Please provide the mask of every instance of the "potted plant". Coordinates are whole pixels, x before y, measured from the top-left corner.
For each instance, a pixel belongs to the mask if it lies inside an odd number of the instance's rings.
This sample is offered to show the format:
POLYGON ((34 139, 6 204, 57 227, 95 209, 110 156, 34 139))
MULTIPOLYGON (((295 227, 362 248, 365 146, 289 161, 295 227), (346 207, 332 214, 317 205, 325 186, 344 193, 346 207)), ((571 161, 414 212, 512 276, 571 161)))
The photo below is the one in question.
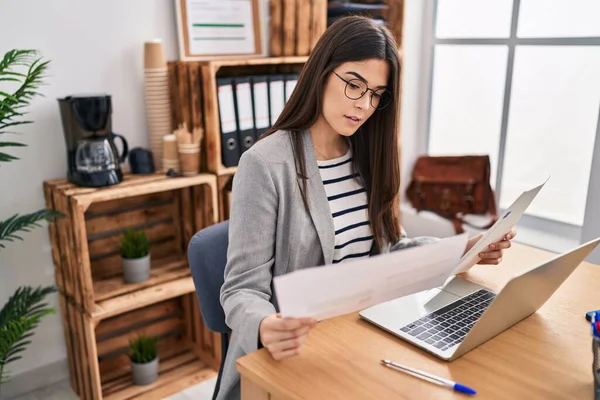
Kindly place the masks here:
POLYGON ((157 338, 141 335, 130 341, 130 357, 132 369, 133 381, 135 385, 147 385, 157 380, 158 371, 157 338))
POLYGON ((144 281, 148 279, 150 274, 150 262, 149 243, 145 231, 135 231, 128 228, 121 241, 121 254, 124 279, 125 283, 136 283, 144 281))

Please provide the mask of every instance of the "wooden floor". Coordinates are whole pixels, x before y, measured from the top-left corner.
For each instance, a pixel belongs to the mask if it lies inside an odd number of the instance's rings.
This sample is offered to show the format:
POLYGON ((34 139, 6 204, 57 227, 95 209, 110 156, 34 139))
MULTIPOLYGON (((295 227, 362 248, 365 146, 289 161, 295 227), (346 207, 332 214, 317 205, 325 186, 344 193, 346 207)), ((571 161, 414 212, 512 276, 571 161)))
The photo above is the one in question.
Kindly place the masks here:
MULTIPOLYGON (((13 400, 77 400, 78 398, 69 386, 69 381, 65 380, 50 386, 45 387, 24 395, 10 399, 13 400)), ((167 400, 211 400, 214 387, 216 381, 216 377, 214 377, 167 398, 167 400)))

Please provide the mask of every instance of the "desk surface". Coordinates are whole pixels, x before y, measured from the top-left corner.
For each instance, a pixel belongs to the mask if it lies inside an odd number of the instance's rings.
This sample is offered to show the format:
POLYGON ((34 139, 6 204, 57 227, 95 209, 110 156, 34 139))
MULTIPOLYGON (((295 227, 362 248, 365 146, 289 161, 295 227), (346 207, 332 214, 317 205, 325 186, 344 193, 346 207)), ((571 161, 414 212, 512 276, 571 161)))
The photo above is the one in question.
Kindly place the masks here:
MULTIPOLYGON (((511 328, 452 362, 442 361, 363 320, 355 313, 323 321, 311 331, 300 356, 280 361, 273 360, 265 348, 239 359, 236 365, 242 376, 242 399, 280 400, 289 399, 462 399, 467 398, 449 390, 382 366, 380 360, 386 358, 471 386, 477 390, 479 399, 592 399, 592 342, 589 326, 584 317, 586 311, 600 308, 600 267, 583 262, 540 310, 511 328)), ((506 252, 502 266, 476 266, 464 277, 498 291, 514 273, 550 258, 555 254, 513 243, 513 248, 506 252)))

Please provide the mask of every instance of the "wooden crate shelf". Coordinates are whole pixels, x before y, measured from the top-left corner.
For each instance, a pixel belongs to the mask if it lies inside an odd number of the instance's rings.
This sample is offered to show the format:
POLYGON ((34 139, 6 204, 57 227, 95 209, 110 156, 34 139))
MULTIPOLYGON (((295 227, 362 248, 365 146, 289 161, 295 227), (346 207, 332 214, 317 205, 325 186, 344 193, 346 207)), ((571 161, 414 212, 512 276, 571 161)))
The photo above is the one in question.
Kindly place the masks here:
POLYGON ((150 175, 126 175, 124 181, 117 185, 98 189, 78 187, 64 179, 44 182, 44 190, 47 206, 66 215, 49 227, 56 282, 60 290, 60 302, 72 387, 81 399, 160 399, 216 375, 221 358, 219 337, 204 327, 187 258, 187 243, 197 231, 218 221, 217 177, 212 174, 170 178, 158 173, 150 175), (151 274, 149 280, 133 284, 123 283, 119 247, 121 235, 129 228, 142 229, 147 233, 151 246, 151 274), (128 340, 141 332, 161 338, 159 346, 160 374, 157 381, 148 386, 133 386, 127 354, 128 340))
POLYGON ((218 221, 217 178, 209 173, 188 177, 169 178, 159 173, 147 176, 128 175, 122 184, 99 189, 93 189, 77 187, 64 180, 49 181, 44 184, 47 205, 66 215, 50 228, 57 285, 63 294, 79 305, 90 315, 104 315, 107 309, 114 313, 129 306, 128 302, 139 304, 138 298, 144 293, 154 293, 166 284, 191 275, 187 261, 187 244, 195 232, 218 221), (122 277, 119 247, 120 238, 127 228, 142 229, 147 233, 151 246, 152 271, 150 279, 140 283, 125 284, 122 277))
POLYGON ((184 294, 189 293, 194 291, 194 284, 192 278, 188 276, 180 279, 166 282, 132 292, 127 294, 102 301, 95 304, 95 308, 91 315, 92 319, 96 321, 120 314, 131 310, 184 294))
POLYGON ((222 161, 221 134, 218 105, 217 78, 224 76, 234 76, 299 72, 309 57, 303 56, 292 56, 290 57, 268 57, 239 60, 220 60, 201 62, 200 66, 202 79, 203 105, 203 112, 205 129, 207 168, 211 172, 218 175, 233 175, 238 168, 225 166, 222 161))
POLYGON ((187 260, 183 254, 176 255, 162 258, 158 260, 152 261, 150 276, 148 280, 140 283, 132 284, 124 284, 120 275, 103 279, 93 283, 95 298, 97 303, 131 292, 136 292, 140 289, 153 286, 189 275, 189 267, 187 260))
POLYGON ((287 56, 296 55, 303 56, 307 55, 311 52, 318 40, 325 30, 327 25, 327 0, 269 0, 270 17, 269 22, 269 46, 270 54, 274 56, 287 56))
POLYGON ((307 60, 308 56, 292 56, 288 57, 261 57, 257 58, 228 60, 228 59, 199 62, 192 62, 172 61, 168 63, 169 71, 169 77, 172 95, 171 104, 173 124, 173 128, 185 125, 190 130, 197 128, 203 129, 205 135, 201 147, 201 170, 220 175, 230 175, 236 173, 237 167, 228 167, 222 164, 220 129, 216 79, 220 76, 232 76, 246 74, 260 74, 294 72, 298 72, 307 60))
POLYGON ((220 361, 220 343, 218 335, 208 331, 203 324, 195 293, 192 285, 191 292, 150 304, 116 315, 99 320, 88 315, 64 296, 60 296, 62 315, 66 333, 71 386, 81 399, 110 399, 114 400, 137 399, 161 399, 216 375, 220 361), (159 378, 151 384, 142 386, 133 385, 129 360, 127 353, 129 341, 141 333, 159 337, 159 378))
POLYGON ((230 174, 219 175, 217 178, 217 183, 219 199, 219 217, 220 221, 224 221, 229 219, 229 213, 231 205, 232 185, 234 173, 230 174))

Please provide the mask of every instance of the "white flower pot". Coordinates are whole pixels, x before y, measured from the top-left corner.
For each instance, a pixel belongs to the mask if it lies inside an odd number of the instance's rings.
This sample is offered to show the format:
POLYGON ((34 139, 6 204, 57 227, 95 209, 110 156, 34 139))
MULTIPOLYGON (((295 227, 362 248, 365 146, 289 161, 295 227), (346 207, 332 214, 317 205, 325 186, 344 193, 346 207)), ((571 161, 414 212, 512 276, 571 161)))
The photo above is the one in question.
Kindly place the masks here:
POLYGON ((158 356, 154 360, 149 362, 150 363, 139 364, 132 361, 131 362, 133 381, 135 385, 146 385, 150 384, 156 380, 158 376, 158 356))
POLYGON ((122 258, 122 264, 124 279, 125 283, 138 283, 149 279, 150 273, 150 253, 144 257, 135 259, 130 259, 122 258))

